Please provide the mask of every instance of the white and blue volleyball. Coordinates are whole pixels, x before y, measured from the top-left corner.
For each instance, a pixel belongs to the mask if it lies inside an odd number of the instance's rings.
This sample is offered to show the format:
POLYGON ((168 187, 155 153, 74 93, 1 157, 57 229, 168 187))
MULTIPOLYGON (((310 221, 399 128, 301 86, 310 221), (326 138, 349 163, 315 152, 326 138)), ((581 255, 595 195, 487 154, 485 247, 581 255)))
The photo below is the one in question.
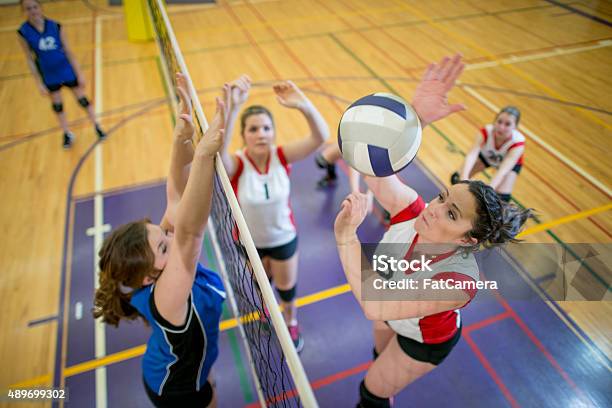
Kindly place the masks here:
POLYGON ((421 143, 422 128, 417 115, 412 106, 398 96, 386 93, 376 93, 359 99, 349 106, 342 116, 338 129, 338 141, 344 160, 348 164, 359 172, 366 175, 382 177, 394 174, 406 167, 412 161, 416 155, 421 143))

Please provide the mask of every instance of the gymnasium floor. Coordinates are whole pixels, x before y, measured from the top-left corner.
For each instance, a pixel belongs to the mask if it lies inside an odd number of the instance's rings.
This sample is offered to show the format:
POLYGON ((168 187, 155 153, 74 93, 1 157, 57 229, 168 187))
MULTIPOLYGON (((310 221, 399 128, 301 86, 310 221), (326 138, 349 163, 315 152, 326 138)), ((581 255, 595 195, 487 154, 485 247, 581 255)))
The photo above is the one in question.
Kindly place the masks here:
MULTIPOLYGON (((512 103, 524 110, 520 129, 527 135, 526 162, 513 195, 520 204, 538 209, 538 220, 527 227, 542 229, 525 237, 527 242, 609 244, 612 239, 610 141, 612 41, 612 3, 604 1, 556 1, 522 0, 460 1, 236 0, 210 5, 170 6, 169 15, 206 113, 210 114, 212 97, 223 83, 247 71, 256 83, 250 101, 270 106, 277 119, 278 142, 285 143, 307 131, 299 115, 285 112, 274 100, 270 87, 275 80, 289 78, 299 84, 321 110, 334 133, 340 114, 350 101, 369 93, 383 91, 409 96, 426 64, 456 50, 463 53, 468 64, 459 87, 451 95, 451 101, 467 103, 469 110, 426 129, 418 167, 412 165, 405 176, 428 199, 438 179, 445 182, 461 162, 480 126, 491 121, 499 107, 512 103)), ((65 384, 70 387, 70 406, 105 406, 104 395, 108 394, 107 406, 137 406, 145 402, 138 369, 146 333, 141 323, 106 330, 105 349, 93 342, 95 330, 90 316, 94 246, 109 227, 143 214, 143 202, 154 221, 161 215, 162 185, 167 171, 172 120, 154 43, 128 43, 122 13, 102 1, 61 0, 44 3, 45 15, 61 21, 88 81, 87 87, 103 126, 110 132, 108 140, 96 146, 94 134, 73 98, 65 91, 66 112, 78 139, 71 151, 62 151, 59 131, 48 100, 39 95, 14 36, 23 16, 17 6, 0 6, 0 196, 0 225, 5 237, 0 243, 0 299, 5 318, 0 320, 0 355, 7 368, 0 373, 0 389, 65 384), (106 366, 108 392, 94 392, 94 369, 106 366)), ((609 267, 605 264, 600 282, 605 301, 551 301, 535 293, 527 303, 497 297, 470 305, 464 312, 466 330, 462 341, 441 368, 411 386, 397 397, 397 406, 610 406, 612 337, 609 267)), ((307 342, 302 359, 322 406, 354 406, 357 386, 370 358, 371 332, 338 269, 329 226, 347 187, 344 181, 333 191, 312 193, 317 176, 308 160, 294 170, 293 202, 302 236, 299 248, 307 255, 309 247, 324 254, 331 271, 323 277, 309 274, 308 256, 302 256, 299 294, 307 304, 299 312, 307 342)), ((216 371, 222 406, 246 406, 255 398, 245 379, 244 355, 234 329, 222 333, 222 352, 216 371)), ((383 233, 380 221, 373 216, 361 233, 374 237, 383 233)), ((508 266, 508 273, 532 292, 533 282, 508 266)), ((203 262, 215 264, 205 247, 203 262)), ((235 134, 232 149, 240 146, 235 134)))
MULTIPOLYGON (((471 305, 462 312, 464 319, 463 338, 446 362, 437 370, 413 384, 396 397, 396 406, 438 407, 443 406, 469 406, 473 407, 522 406, 558 407, 563 406, 610 406, 612 400, 609 391, 612 384, 605 363, 609 361, 581 332, 579 337, 561 317, 568 319, 555 305, 547 305, 544 295, 540 298, 528 284, 528 280, 497 254, 478 257, 487 279, 500 281, 500 292, 482 291, 471 305), (517 299, 517 284, 524 300, 511 300, 504 297, 505 282, 513 282, 512 299, 517 299)), ((311 158, 292 166, 293 205, 300 234, 300 276, 298 296, 313 302, 300 307, 299 314, 306 345, 301 357, 321 407, 347 407, 356 405, 357 389, 371 358, 372 340, 370 325, 351 293, 343 289, 345 281, 335 250, 335 242, 329 226, 333 223, 334 211, 348 192, 347 181, 343 176, 337 188, 315 190, 314 186, 319 172, 311 158)), ((77 304, 88 305, 92 304, 93 272, 93 241, 87 230, 93 225, 93 196, 76 199, 72 241, 69 292, 67 315, 59 317, 68 320, 66 360, 66 386, 71 390, 69 406, 87 406, 96 394, 94 336, 94 322, 89 313, 75 315, 77 304)), ((149 333, 140 322, 105 329, 107 371, 108 406, 147 407, 149 403, 140 383, 140 358, 149 333)), ((245 377, 250 373, 237 328, 223 330, 220 345, 220 357, 215 369, 220 407, 248 406, 255 402, 255 392, 249 379, 245 377)), ((104 222, 112 227, 144 215, 158 220, 164 211, 165 189, 163 183, 104 194, 104 222)), ((420 162, 401 173, 428 201, 439 193, 438 182, 421 170, 420 162)), ((377 215, 370 215, 360 230, 362 242, 377 242, 385 230, 377 215)), ((202 262, 207 266, 218 269, 208 237, 203 249, 202 262)), ((56 365, 63 359, 58 353, 56 365)))

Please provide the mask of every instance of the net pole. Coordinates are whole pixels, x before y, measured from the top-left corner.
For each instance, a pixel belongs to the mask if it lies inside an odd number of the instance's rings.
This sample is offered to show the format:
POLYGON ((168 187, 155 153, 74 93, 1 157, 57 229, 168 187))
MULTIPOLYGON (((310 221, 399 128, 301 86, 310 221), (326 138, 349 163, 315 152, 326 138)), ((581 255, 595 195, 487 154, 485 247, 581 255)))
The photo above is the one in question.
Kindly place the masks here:
MULTIPOLYGON (((277 306, 275 297, 249 231, 219 154, 218 152, 215 163, 216 170, 223 189, 228 200, 232 214, 240 232, 240 239, 245 247, 252 266, 264 300, 267 305, 277 306)), ((283 317, 278 307, 268 307, 270 317, 295 385, 300 399, 304 406, 310 408, 318 407, 314 394, 292 341, 283 317)), ((172 46, 177 62, 181 71, 185 76, 195 113, 203 132, 209 127, 197 94, 193 86, 188 70, 165 9, 162 0, 150 0, 156 3, 166 28, 168 37, 172 46)))

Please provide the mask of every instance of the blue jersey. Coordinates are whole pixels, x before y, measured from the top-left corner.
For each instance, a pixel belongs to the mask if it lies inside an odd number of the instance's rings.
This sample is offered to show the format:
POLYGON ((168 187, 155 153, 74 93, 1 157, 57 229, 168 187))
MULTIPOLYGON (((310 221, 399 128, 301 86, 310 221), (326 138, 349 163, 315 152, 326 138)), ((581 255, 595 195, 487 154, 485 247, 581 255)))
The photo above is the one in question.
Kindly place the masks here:
POLYGON ((60 36, 60 24, 52 20, 45 19, 43 33, 39 32, 33 25, 26 21, 21 26, 17 31, 27 43, 36 57, 36 62, 38 69, 43 81, 46 85, 57 85, 76 80, 76 74, 66 55, 60 36))
POLYGON ((161 317, 155 306, 153 296, 155 285, 150 285, 135 291, 130 302, 146 319, 151 324, 152 330, 142 362, 144 380, 150 389, 160 396, 181 394, 199 391, 206 382, 211 367, 218 355, 218 344, 219 324, 225 293, 221 278, 214 272, 206 269, 198 263, 195 278, 188 304, 188 311, 186 321, 181 327, 174 326, 161 317))

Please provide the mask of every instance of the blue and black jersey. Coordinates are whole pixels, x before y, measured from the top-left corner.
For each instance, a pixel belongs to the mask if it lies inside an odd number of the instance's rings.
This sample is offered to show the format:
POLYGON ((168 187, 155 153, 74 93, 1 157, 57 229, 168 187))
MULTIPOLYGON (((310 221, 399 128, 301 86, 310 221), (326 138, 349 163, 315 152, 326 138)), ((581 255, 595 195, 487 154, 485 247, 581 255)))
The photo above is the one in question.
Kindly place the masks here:
POLYGON ((151 325, 153 332, 147 344, 147 349, 142 361, 144 381, 151 390, 160 396, 165 395, 169 396, 199 391, 206 383, 209 372, 218 355, 218 344, 219 324, 225 293, 221 278, 214 272, 206 269, 198 263, 194 282, 188 302, 188 311, 186 321, 182 326, 175 326, 166 321, 158 312, 154 302, 155 285, 150 285, 135 291, 130 302, 146 319, 151 325))
POLYGON ((49 19, 45 19, 43 32, 39 32, 34 26, 27 21, 22 24, 18 32, 28 44, 31 50, 35 55, 36 64, 45 85, 55 85, 70 82, 76 80, 76 75, 74 70, 68 59, 61 41, 60 32, 61 26, 59 23, 49 19))

